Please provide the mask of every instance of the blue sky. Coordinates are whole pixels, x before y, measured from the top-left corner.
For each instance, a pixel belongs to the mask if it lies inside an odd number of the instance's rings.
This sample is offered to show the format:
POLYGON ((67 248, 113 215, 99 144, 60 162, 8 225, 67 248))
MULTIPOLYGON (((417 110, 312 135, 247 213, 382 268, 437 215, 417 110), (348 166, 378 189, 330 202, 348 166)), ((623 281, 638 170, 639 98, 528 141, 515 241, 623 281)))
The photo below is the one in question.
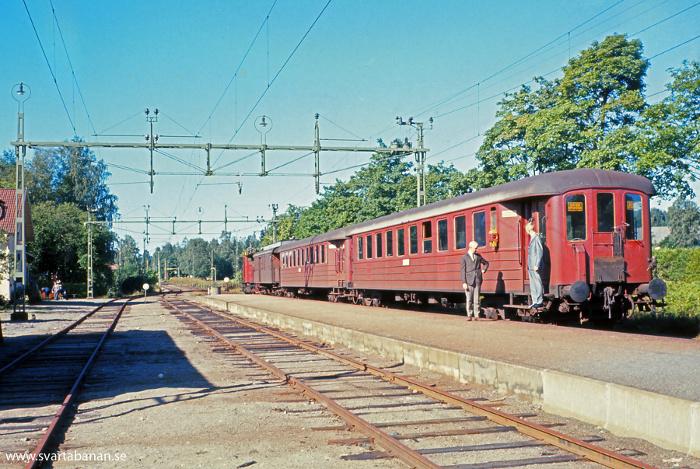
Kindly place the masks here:
MULTIPOLYGON (((472 153, 478 148, 483 132, 493 124, 496 104, 503 92, 560 67, 574 54, 610 33, 626 33, 642 39, 649 58, 699 34, 700 6, 691 0, 553 1, 359 1, 333 0, 255 110, 250 110, 328 0, 278 0, 237 76, 211 117, 207 119, 274 1, 241 2, 227 1, 52 1, 91 121, 97 132, 143 134, 148 130, 142 109, 158 107, 161 111, 157 133, 186 135, 200 131, 200 141, 228 142, 240 125, 233 143, 257 143, 260 137, 253 125, 255 117, 265 114, 274 122, 267 143, 311 145, 315 113, 321 114, 321 138, 368 138, 367 146, 380 137, 387 141, 396 137, 416 140, 413 129, 393 126, 395 115, 407 117, 429 108, 420 118, 436 116, 434 128, 426 133, 426 144, 439 159, 452 160, 461 171, 476 165, 472 153), (435 103, 471 87, 451 101, 434 107, 435 103)), ((124 217, 143 216, 143 204, 150 204, 152 216, 176 216, 181 219, 222 218, 227 203, 229 215, 270 216, 270 203, 307 205, 315 199, 312 177, 244 177, 242 195, 233 184, 237 177, 157 176, 154 195, 149 193, 145 175, 112 167, 112 188, 124 217), (198 182, 228 184, 197 187, 198 182)), ((0 137, 8 148, 16 133, 16 104, 9 95, 13 85, 21 80, 31 85, 32 95, 25 107, 27 140, 69 139, 73 132, 21 0, 3 0, 0 15, 2 69, 0 87, 8 92, 0 102, 0 137)), ((26 1, 78 134, 88 140, 96 140, 71 74, 49 0, 26 1)), ((652 59, 647 80, 648 94, 663 90, 668 68, 677 66, 685 59, 700 60, 700 39, 652 59)), ((99 150, 97 154, 108 162, 147 171, 149 154, 144 150, 99 150)), ((366 162, 369 155, 326 153, 321 156, 322 172, 366 162)), ((191 169, 157 154, 154 170, 164 172, 187 172, 191 169)), ((311 174, 314 160, 309 156, 285 167, 283 171, 311 174)), ((258 155, 226 168, 230 171, 255 172, 260 168, 258 155)), ((268 169, 297 157, 302 153, 268 153, 268 169)), ((152 227, 152 246, 183 238, 152 227)), ((202 167, 204 152, 173 151, 178 157, 202 167)), ((246 156, 246 151, 221 155, 218 165, 246 156)), ((352 170, 322 177, 322 183, 349 177, 352 170)), ((254 223, 235 226, 244 235, 261 227, 254 223)), ((143 227, 131 224, 128 228, 140 242, 143 227)), ((224 226, 209 225, 204 232, 220 232, 224 226)), ((196 227, 182 227, 185 233, 197 232, 196 227)), ((193 143, 193 138, 169 139, 193 143)), ((98 137, 102 140, 121 140, 115 137, 98 137)))

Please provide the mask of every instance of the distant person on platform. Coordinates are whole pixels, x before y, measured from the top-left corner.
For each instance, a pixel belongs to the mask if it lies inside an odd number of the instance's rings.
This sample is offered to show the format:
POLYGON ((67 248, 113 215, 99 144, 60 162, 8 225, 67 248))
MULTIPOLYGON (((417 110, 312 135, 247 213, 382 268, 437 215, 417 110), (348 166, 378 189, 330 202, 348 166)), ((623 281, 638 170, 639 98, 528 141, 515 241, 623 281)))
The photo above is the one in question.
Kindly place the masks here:
POLYGON ((483 274, 488 270, 489 264, 480 254, 476 253, 478 246, 477 241, 470 241, 467 253, 461 258, 461 277, 463 281, 462 287, 465 291, 466 301, 466 310, 467 320, 478 320, 480 311, 480 288, 483 281, 483 274))
POLYGON ((531 308, 540 308, 544 306, 543 301, 543 287, 542 280, 540 275, 544 251, 543 245, 540 235, 535 231, 534 227, 533 220, 529 220, 525 226, 526 231, 530 237, 528 252, 528 267, 530 290, 532 301, 531 308))

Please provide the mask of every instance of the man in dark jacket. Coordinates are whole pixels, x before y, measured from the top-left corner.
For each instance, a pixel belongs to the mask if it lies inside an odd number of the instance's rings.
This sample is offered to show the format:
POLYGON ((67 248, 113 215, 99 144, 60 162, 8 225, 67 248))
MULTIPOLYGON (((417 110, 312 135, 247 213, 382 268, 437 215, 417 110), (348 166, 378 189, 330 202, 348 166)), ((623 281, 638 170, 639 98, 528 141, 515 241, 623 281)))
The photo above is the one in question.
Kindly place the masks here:
POLYGON ((461 277, 463 281, 463 288, 465 291, 467 320, 478 320, 480 309, 480 289, 483 279, 483 274, 488 270, 489 264, 481 255, 476 253, 478 246, 477 241, 470 241, 467 253, 461 258, 461 277))

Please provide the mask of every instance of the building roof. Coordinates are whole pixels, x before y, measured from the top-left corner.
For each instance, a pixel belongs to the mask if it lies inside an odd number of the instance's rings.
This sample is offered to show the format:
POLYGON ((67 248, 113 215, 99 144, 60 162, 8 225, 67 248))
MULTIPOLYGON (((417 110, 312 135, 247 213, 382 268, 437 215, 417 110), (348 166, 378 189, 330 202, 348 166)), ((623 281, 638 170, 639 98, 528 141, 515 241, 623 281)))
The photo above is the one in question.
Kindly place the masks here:
POLYGON ((576 190, 595 188, 610 189, 614 188, 635 190, 650 195, 656 194, 652 184, 646 177, 620 172, 597 169, 575 169, 541 174, 506 183, 423 206, 409 209, 338 229, 313 237, 284 244, 285 249, 316 242, 342 239, 355 234, 388 227, 478 206, 532 197, 549 196, 576 190))
MULTIPOLYGON (((15 199, 16 189, 0 188, 0 230, 8 234, 14 235, 16 230, 15 225, 16 208, 15 199)), ((31 217, 31 211, 30 206, 25 197, 25 205, 26 209, 25 214, 25 236, 27 241, 31 241, 33 238, 33 227, 31 217)))

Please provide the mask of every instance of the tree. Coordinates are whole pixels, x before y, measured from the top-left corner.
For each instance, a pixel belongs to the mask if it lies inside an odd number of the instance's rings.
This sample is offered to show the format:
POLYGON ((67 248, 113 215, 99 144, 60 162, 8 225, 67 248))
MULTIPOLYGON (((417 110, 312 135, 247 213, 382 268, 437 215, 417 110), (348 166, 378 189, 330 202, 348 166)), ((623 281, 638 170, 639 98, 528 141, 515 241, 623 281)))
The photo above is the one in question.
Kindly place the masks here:
MULTIPOLYGON (((84 223, 87 219, 87 213, 74 204, 70 203, 41 202, 32 206, 32 215, 34 230, 34 239, 28 243, 28 251, 34 257, 31 268, 38 281, 49 285, 52 275, 57 275, 63 282, 86 283, 87 269, 87 229, 84 223)), ((94 285, 97 293, 105 293, 112 283, 112 272, 110 266, 112 259, 111 245, 114 239, 112 234, 104 225, 93 225, 93 261, 94 285)))
POLYGON ((700 207, 693 201, 679 198, 669 207, 668 214, 668 224, 670 228, 670 234, 662 243, 672 247, 693 247, 700 246, 700 207))
POLYGON ((632 147, 639 156, 638 171, 652 180, 657 188, 661 188, 663 192, 662 197, 676 195, 683 197, 690 197, 694 194, 688 182, 697 180, 700 169, 700 62, 685 63, 679 68, 669 70, 673 79, 666 87, 670 94, 660 102, 650 106, 642 114, 632 147))
POLYGON ((484 141, 477 153, 479 169, 466 175, 471 186, 482 188, 545 172, 587 167, 630 172, 649 177, 663 198, 692 195, 689 181, 695 180, 700 163, 699 152, 700 66, 695 62, 672 71, 673 81, 669 84, 670 96, 657 105, 647 106, 643 94, 648 61, 643 58, 643 48, 640 40, 631 40, 623 35, 612 35, 584 50, 564 67, 562 77, 551 81, 536 77, 534 87, 524 86, 517 92, 508 94, 499 104, 496 123, 486 132, 484 141))
POLYGON ((651 208, 651 225, 655 227, 660 227, 668 225, 668 213, 658 208, 651 208))
MULTIPOLYGON (((103 160, 98 160, 93 152, 88 147, 72 148, 58 147, 60 148, 40 149, 36 150, 34 157, 28 165, 28 169, 32 176, 31 182, 27 184, 33 202, 54 201, 58 203, 72 203, 84 210, 90 209, 96 212, 97 220, 112 220, 117 211, 116 201, 117 197, 110 192, 106 182, 110 174, 103 160)), ((79 141, 76 137, 73 141, 79 141)))

